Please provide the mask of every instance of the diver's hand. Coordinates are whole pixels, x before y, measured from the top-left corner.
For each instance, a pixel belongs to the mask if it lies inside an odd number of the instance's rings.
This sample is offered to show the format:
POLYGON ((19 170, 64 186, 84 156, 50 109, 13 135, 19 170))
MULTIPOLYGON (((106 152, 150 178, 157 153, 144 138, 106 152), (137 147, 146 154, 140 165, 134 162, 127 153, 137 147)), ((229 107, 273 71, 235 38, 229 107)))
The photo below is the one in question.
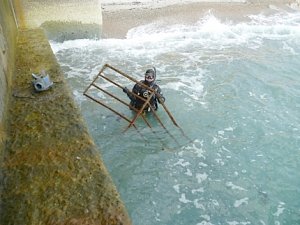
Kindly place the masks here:
POLYGON ((129 91, 127 87, 124 87, 123 90, 124 93, 128 94, 129 91))
POLYGON ((158 98, 158 102, 161 104, 165 102, 165 98, 163 96, 159 96, 158 98))
POLYGON ((165 102, 165 97, 160 93, 156 93, 156 97, 159 103, 161 104, 165 102))

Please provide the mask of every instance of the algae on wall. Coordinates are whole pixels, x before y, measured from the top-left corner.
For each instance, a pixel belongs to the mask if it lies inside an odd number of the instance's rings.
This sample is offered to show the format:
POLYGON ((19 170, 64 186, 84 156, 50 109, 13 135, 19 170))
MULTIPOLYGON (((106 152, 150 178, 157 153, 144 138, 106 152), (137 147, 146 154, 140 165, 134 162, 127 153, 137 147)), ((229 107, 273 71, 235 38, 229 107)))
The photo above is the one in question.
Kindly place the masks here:
MULTIPOLYGON (((16 39, 17 33, 17 29, 14 18, 13 12, 11 6, 11 2, 8 0, 2 0, 0 3, 0 164, 2 164, 4 155, 4 150, 6 138, 7 122, 8 101, 11 91, 11 87, 12 79, 14 71, 15 59, 16 39)), ((0 207, 2 204, 3 172, 0 168, 0 207)))
POLYGON ((61 225, 66 224, 81 224, 100 225, 104 224, 119 225, 130 225, 131 221, 116 189, 103 163, 94 143, 90 137, 80 114, 74 103, 70 93, 66 86, 63 75, 42 29, 20 30, 17 45, 16 70, 12 86, 12 92, 9 109, 10 113, 8 118, 9 124, 7 146, 4 155, 5 159, 0 168, 3 169, 5 180, 0 218, 0 224, 21 224, 28 225, 51 224, 61 225), (52 88, 44 92, 35 92, 32 86, 32 73, 37 73, 44 68, 54 83, 52 88))
POLYGON ((7 0, 2 0, 0 3, 0 156, 2 159, 2 151, 5 138, 6 123, 5 125, 6 118, 8 101, 8 97, 10 94, 11 86, 11 82, 14 70, 15 58, 16 39, 17 33, 17 28, 15 22, 11 1, 7 0))

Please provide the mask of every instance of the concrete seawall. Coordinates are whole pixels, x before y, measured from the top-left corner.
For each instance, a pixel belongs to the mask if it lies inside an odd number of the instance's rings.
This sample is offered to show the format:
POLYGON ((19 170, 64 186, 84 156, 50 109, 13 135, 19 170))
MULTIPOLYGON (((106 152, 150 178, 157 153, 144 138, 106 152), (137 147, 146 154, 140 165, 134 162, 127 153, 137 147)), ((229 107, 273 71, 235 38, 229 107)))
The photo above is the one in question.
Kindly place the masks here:
POLYGON ((70 94, 62 73, 50 46, 44 29, 31 27, 27 27, 25 18, 20 25, 20 19, 14 18, 14 12, 11 7, 13 2, 5 0, 0 3, 0 45, 1 49, 0 72, 1 84, 0 107, 0 141, 0 225, 14 224, 31 225, 45 224, 54 225, 81 224, 98 225, 102 224, 129 225, 131 222, 124 205, 103 163, 100 155, 93 141, 90 137, 84 122, 70 94), (32 73, 38 73, 44 69, 55 83, 50 90, 39 93, 35 92, 32 83, 32 73), (17 29, 14 21, 18 21, 18 29, 17 29))
POLYGON ((49 1, 43 0, 35 0, 31 1, 13 0, 14 10, 15 8, 16 19, 19 27, 34 28, 42 27, 46 33, 47 37, 52 40, 61 41, 82 38, 99 38, 101 34, 102 19, 101 0, 89 0, 85 1, 77 0, 53 0, 49 1))
POLYGON ((3 155, 3 148, 6 138, 6 134, 5 129, 6 131, 7 126, 5 118, 7 117, 8 103, 8 97, 10 96, 11 82, 12 78, 15 68, 14 63, 15 59, 15 55, 17 31, 13 14, 13 12, 11 9, 11 5, 9 1, 2 1, 0 6, 0 160, 3 155))

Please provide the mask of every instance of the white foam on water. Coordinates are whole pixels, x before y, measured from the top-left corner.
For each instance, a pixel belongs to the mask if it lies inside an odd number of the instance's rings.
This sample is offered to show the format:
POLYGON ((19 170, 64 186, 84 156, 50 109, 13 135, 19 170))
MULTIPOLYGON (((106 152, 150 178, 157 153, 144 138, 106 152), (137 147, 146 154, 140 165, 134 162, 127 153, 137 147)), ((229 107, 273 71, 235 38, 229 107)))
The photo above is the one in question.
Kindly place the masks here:
POLYGON ((177 25, 166 26, 163 22, 149 24, 131 29, 127 34, 127 39, 142 40, 149 43, 156 42, 164 52, 168 49, 180 50, 184 46, 205 46, 205 48, 222 49, 234 46, 245 45, 252 48, 261 46, 263 38, 270 39, 282 39, 294 37, 299 37, 300 33, 299 21, 300 13, 285 13, 286 15, 282 17, 281 13, 270 16, 259 15, 249 16, 250 22, 233 23, 232 21, 223 22, 209 12, 205 17, 199 19, 199 20, 196 24, 188 26, 179 24, 177 25), (163 40, 164 45, 160 44, 163 40))
POLYGON ((241 206, 242 205, 247 205, 249 200, 249 199, 250 198, 246 197, 235 201, 234 203, 234 207, 236 207, 236 208, 241 206))
MULTIPOLYGON (((126 59, 125 70, 131 63, 133 67, 137 64, 136 59, 149 63, 155 62, 158 69, 162 88, 176 91, 180 90, 189 97, 184 99, 190 108, 194 107, 195 102, 205 105, 203 98, 205 93, 203 75, 208 72, 201 68, 201 63, 206 64, 210 61, 218 59, 233 57, 232 55, 217 54, 211 55, 207 50, 221 50, 239 47, 259 48, 265 39, 286 39, 282 47, 293 54, 297 54, 296 50, 291 47, 289 43, 291 40, 300 42, 300 13, 295 13, 281 12, 271 16, 259 15, 252 15, 249 22, 234 23, 231 21, 222 21, 216 17, 209 11, 207 15, 200 19, 197 23, 189 25, 175 24, 177 25, 167 25, 161 21, 137 27, 128 31, 126 39, 107 39, 95 40, 83 39, 66 41, 62 43, 50 42, 52 49, 55 54, 61 54, 63 51, 72 50, 72 54, 69 53, 70 61, 69 66, 71 70, 66 72, 67 78, 82 77, 86 76, 90 82, 96 74, 102 64, 112 61, 126 59), (173 70, 160 62, 157 58, 162 57, 169 58, 170 52, 175 57, 174 60, 182 59, 178 65, 181 69, 180 73, 174 74, 173 70), (94 59, 85 58, 86 61, 76 62, 90 52, 93 54, 94 59), (96 67, 90 68, 89 64, 91 60, 95 60, 96 67), (187 52, 187 49, 200 49, 196 51, 187 52), (86 53, 82 55, 82 50, 86 53)), ((217 144, 217 138, 212 141, 217 144)), ((133 71, 124 71, 131 73, 133 71)), ((62 62, 63 65, 67 63, 62 62)))
POLYGON ((68 40, 63 42, 59 42, 51 41, 50 42, 51 47, 54 54, 59 53, 57 52, 65 50, 70 49, 77 49, 79 50, 85 48, 98 48, 101 43, 97 40, 85 39, 77 39, 75 40, 68 40))
POLYGON ((278 206, 277 207, 277 211, 274 213, 273 214, 274 216, 278 217, 284 212, 285 208, 284 205, 286 204, 284 202, 280 202, 278 206))
POLYGON ((202 223, 197 223, 197 225, 214 225, 214 224, 210 222, 211 218, 209 215, 204 214, 204 215, 199 216, 204 220, 202 221, 200 222, 202 223))
POLYGON ((183 159, 178 159, 178 162, 175 163, 174 166, 179 165, 183 167, 185 167, 191 164, 189 162, 185 162, 185 160, 183 159))
POLYGON ((194 194, 199 192, 202 193, 204 192, 204 188, 202 186, 201 188, 195 189, 194 188, 191 192, 194 194))
POLYGON ((230 225, 247 225, 252 223, 247 221, 245 222, 231 221, 227 221, 227 224, 230 225))
POLYGON ((85 100, 85 97, 81 94, 83 93, 81 93, 76 90, 73 91, 73 95, 74 97, 76 102, 79 104, 85 100))
POLYGON ((179 201, 185 204, 193 202, 191 200, 187 199, 184 193, 182 193, 180 199, 179 197, 179 201))
POLYGON ((197 223, 197 225, 215 225, 213 223, 205 221, 200 222, 202 223, 197 223))
POLYGON ((206 219, 204 220, 210 221, 211 217, 208 215, 201 215, 201 218, 206 219))
POLYGON ((300 13, 292 13, 282 12, 271 16, 259 15, 255 15, 249 16, 250 22, 233 23, 232 21, 228 21, 224 22, 214 16, 212 13, 208 12, 206 16, 200 19, 197 23, 190 25, 186 25, 178 24, 169 26, 162 22, 158 22, 136 27, 128 31, 126 39, 102 39, 98 40, 84 39, 72 40, 59 43, 51 41, 50 43, 54 53, 68 49, 93 49, 97 48, 110 50, 111 54, 120 53, 119 50, 129 50, 126 54, 141 55, 146 53, 151 55, 151 51, 157 54, 179 50, 183 47, 195 44, 209 48, 222 48, 234 45, 248 44, 252 41, 265 38, 274 39, 280 38, 282 39, 300 36, 300 13))
POLYGON ((232 189, 232 190, 247 191, 245 188, 239 186, 234 184, 231 182, 226 182, 226 186, 232 189))
POLYGON ((206 180, 208 177, 207 173, 203 172, 205 173, 200 174, 202 173, 197 173, 196 176, 196 178, 199 184, 206 180))
POLYGON ((178 193, 180 193, 180 184, 177 184, 173 186, 174 190, 178 193))
POLYGON ((190 169, 187 169, 185 173, 187 176, 192 176, 193 174, 190 169))
POLYGON ((194 142, 187 146, 185 146, 184 145, 183 150, 188 151, 193 151, 196 155, 196 157, 205 159, 205 155, 204 154, 205 152, 202 147, 203 147, 203 141, 199 142, 200 141, 196 139, 194 142), (199 147, 197 146, 200 142, 200 146, 199 147))

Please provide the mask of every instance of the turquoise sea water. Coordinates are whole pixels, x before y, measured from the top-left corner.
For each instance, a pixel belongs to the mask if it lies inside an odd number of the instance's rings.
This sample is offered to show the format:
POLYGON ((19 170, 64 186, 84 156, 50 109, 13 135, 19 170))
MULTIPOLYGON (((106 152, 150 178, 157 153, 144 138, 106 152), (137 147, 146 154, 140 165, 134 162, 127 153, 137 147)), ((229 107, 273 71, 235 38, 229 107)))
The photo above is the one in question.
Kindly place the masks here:
MULTIPOLYGON (((226 224, 233 225, 260 224, 293 225, 300 224, 300 43, 300 12, 289 8, 283 9, 272 8, 267 14, 249 15, 247 22, 235 22, 222 20, 209 13, 191 25, 176 25, 168 26, 159 22, 135 28, 129 31, 126 39, 77 40, 60 43, 52 43, 52 47, 66 75, 66 78, 91 133, 100 150, 103 159, 117 187, 135 225, 209 225, 226 224), (147 116, 153 127, 153 131, 140 120, 136 121, 141 135, 133 128, 123 133, 128 123, 113 113, 88 99, 81 94, 106 62, 139 80, 150 65, 157 66, 158 81, 166 98, 166 105, 184 132, 193 142, 188 141, 172 123, 161 106, 158 113, 168 130, 168 134, 151 115, 147 116)), ((120 112, 127 116, 132 116, 128 108, 117 103, 102 93, 98 93, 105 103, 116 108, 120 112)), ((119 76, 112 75, 112 79, 130 88, 134 83, 119 76)), ((113 90, 114 94, 128 101, 122 90, 113 90)), ((110 90, 114 87, 106 83, 103 88, 110 90)))

